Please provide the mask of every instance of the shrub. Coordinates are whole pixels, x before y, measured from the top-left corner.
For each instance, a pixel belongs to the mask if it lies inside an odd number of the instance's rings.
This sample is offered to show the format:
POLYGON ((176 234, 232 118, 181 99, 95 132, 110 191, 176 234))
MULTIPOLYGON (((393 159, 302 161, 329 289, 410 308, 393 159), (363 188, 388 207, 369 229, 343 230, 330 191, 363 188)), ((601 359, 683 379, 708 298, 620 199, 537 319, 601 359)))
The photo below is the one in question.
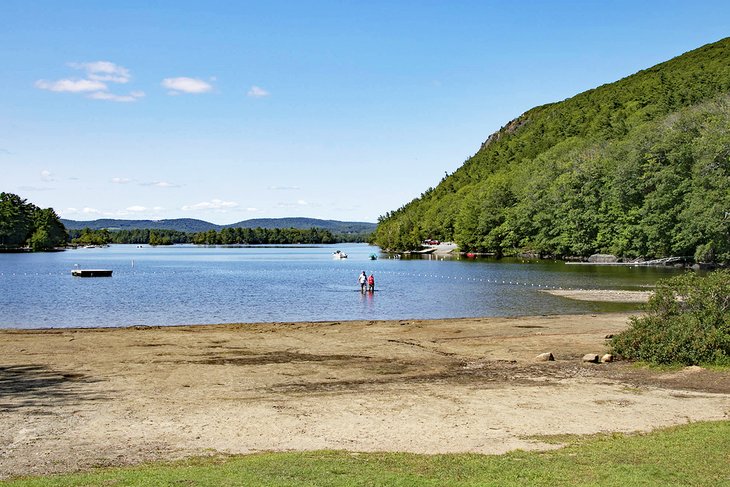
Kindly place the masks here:
POLYGON ((656 364, 675 364, 692 365, 703 364, 730 365, 730 270, 718 270, 703 277, 693 273, 688 273, 658 282, 655 293, 648 302, 645 315, 630 317, 630 328, 612 338, 611 344, 612 352, 625 358, 656 364))

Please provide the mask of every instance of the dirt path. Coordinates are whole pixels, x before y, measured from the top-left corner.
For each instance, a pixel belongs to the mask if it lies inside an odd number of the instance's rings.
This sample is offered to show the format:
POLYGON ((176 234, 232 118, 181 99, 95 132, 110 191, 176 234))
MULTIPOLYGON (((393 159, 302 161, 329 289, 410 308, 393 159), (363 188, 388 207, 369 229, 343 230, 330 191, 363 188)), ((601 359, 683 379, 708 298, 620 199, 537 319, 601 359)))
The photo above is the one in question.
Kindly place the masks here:
POLYGON ((551 448, 534 436, 644 430, 690 421, 727 419, 730 411, 730 373, 691 368, 666 374, 637 369, 625 363, 583 365, 579 360, 586 352, 603 353, 606 335, 625 328, 626 314, 416 321, 299 323, 127 329, 1 331, 0 340, 0 477, 80 470, 94 466, 132 464, 147 460, 170 459, 213 452, 245 453, 266 450, 342 449, 357 451, 462 452, 501 453, 515 448, 534 449, 551 448), (534 362, 536 354, 551 351, 556 362, 534 362))

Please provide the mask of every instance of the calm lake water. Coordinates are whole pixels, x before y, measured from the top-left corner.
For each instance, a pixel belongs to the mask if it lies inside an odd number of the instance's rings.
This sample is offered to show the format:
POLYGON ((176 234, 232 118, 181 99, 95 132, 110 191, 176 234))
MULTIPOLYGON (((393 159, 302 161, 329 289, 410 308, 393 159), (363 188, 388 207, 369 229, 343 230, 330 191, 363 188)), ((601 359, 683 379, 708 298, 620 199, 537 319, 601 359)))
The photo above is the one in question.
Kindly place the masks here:
POLYGON ((54 253, 0 254, 0 328, 78 327, 322 320, 393 319, 556 314, 635 309, 628 306, 573 301, 539 292, 542 288, 643 289, 678 271, 667 269, 587 266, 573 266, 558 262, 533 262, 455 259, 394 259, 363 243, 333 246, 303 246, 236 248, 182 246, 137 248, 133 245, 117 245, 106 248, 72 250, 54 253), (114 270, 112 278, 73 278, 70 272, 76 264, 81 268, 106 268, 114 270), (356 281, 362 270, 376 275, 376 293, 362 295, 356 281), (350 255, 348 259, 334 260, 331 253, 338 248, 350 255), (368 260, 371 253, 380 255, 377 261, 368 260))

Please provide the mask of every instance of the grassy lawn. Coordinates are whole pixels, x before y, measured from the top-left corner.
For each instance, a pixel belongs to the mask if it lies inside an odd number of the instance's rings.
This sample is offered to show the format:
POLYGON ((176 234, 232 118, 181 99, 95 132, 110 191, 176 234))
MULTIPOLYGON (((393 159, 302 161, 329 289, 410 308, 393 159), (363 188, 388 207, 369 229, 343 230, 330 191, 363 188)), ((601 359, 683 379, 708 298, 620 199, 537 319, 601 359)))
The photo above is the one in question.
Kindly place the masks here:
POLYGON ((568 447, 540 453, 517 452, 496 456, 469 454, 441 455, 420 455, 400 453, 362 454, 337 451, 325 451, 301 453, 271 453, 229 457, 201 458, 170 464, 155 464, 132 468, 103 469, 81 474, 22 479, 0 483, 4 486, 125 486, 129 485, 160 486, 300 486, 476 486, 603 485, 634 486, 647 485, 730 486, 730 421, 688 424, 644 435, 605 435, 586 437, 565 437, 568 447))

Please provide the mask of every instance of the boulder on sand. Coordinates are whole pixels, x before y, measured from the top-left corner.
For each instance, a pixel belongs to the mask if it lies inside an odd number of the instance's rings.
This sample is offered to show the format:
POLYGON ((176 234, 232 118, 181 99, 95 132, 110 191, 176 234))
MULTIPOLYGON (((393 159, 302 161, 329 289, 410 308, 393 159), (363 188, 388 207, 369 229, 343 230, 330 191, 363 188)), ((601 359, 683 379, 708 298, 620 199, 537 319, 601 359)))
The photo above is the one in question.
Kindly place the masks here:
POLYGON ((592 363, 596 363, 600 360, 598 354, 587 354, 583 356, 582 361, 583 362, 592 363))
POLYGON ((545 352, 547 353, 542 353, 537 356, 536 356, 535 360, 538 361, 553 361, 555 360, 553 354, 550 352, 545 352))

